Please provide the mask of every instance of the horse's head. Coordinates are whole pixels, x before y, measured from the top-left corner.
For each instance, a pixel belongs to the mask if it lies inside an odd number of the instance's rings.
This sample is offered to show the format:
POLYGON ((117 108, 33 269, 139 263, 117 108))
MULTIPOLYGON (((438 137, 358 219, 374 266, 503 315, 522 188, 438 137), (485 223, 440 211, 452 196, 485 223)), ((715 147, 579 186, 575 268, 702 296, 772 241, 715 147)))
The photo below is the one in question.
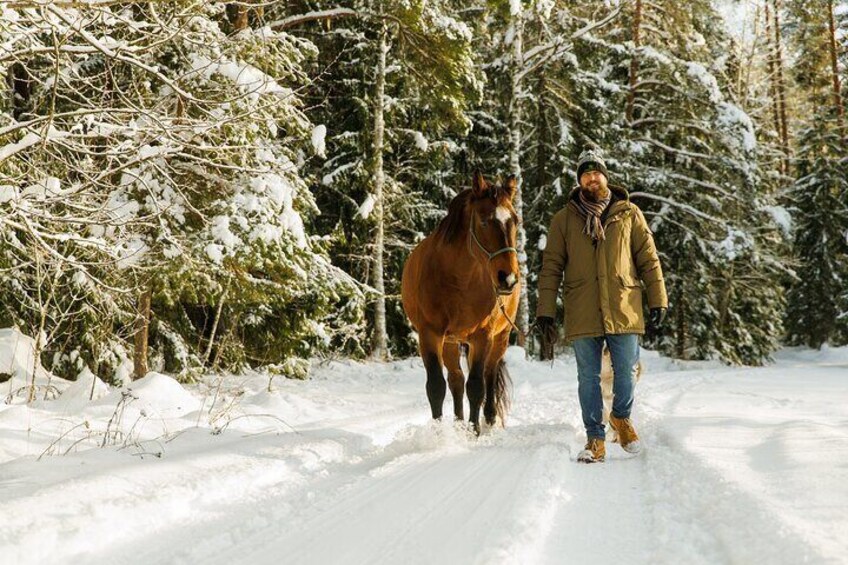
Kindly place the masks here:
POLYGON ((493 184, 486 181, 481 172, 476 171, 473 178, 471 196, 469 202, 470 220, 469 224, 472 252, 486 262, 487 268, 492 281, 499 294, 510 294, 518 285, 520 274, 516 247, 517 241, 518 217, 512 204, 518 184, 514 176, 507 177, 506 181, 493 184))

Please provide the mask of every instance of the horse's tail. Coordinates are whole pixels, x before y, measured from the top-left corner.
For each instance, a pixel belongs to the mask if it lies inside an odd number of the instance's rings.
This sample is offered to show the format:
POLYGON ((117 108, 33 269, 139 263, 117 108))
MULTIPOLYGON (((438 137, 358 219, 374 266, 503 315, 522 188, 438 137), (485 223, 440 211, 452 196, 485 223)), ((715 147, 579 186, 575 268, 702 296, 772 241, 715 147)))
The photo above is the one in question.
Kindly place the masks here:
POLYGON ((502 358, 498 363, 495 374, 494 395, 496 414, 499 418, 502 426, 505 425, 506 416, 510 409, 511 405, 511 400, 510 396, 512 385, 512 380, 505 362, 502 358))

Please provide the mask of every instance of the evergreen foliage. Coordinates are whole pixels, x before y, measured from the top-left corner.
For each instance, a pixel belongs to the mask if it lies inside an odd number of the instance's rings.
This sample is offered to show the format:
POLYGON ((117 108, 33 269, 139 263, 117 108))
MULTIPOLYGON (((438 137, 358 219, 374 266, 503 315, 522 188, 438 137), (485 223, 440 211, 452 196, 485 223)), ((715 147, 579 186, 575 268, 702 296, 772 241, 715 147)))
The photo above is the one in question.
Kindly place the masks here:
POLYGON ((613 184, 624 186, 646 214, 660 249, 671 303, 667 326, 645 343, 677 357, 760 364, 783 342, 815 346, 848 343, 848 147, 844 107, 848 92, 848 9, 838 1, 764 0, 755 36, 747 44, 729 36, 712 1, 493 0, 474 6, 452 0, 369 0, 239 3, 181 1, 166 3, 0 3, 0 69, 6 88, 0 104, 0 326, 14 325, 34 336, 45 366, 71 379, 87 368, 114 382, 129 378, 145 321, 144 296, 151 296, 150 368, 188 375, 193 368, 272 365, 302 376, 303 360, 319 355, 373 354, 383 321, 392 356, 414 355, 418 346, 399 303, 401 268, 411 248, 431 231, 477 167, 489 176, 520 171, 530 313, 535 309, 535 286, 548 224, 575 185, 574 163, 587 142, 604 148, 613 184), (834 93, 833 40, 841 99, 834 93), (836 30, 828 28, 832 5, 836 30))
MULTIPOLYGON (((794 253, 798 264, 799 277, 790 290, 787 313, 788 342, 817 348, 828 342, 837 345, 848 343, 848 306, 845 289, 848 284, 848 140, 848 135, 835 104, 831 69, 829 11, 803 2, 787 2, 787 35, 798 54, 792 77, 803 95, 801 111, 812 117, 800 128, 796 156, 796 179, 790 193, 795 223, 794 253)), ((844 29, 844 11, 837 27, 844 29)))

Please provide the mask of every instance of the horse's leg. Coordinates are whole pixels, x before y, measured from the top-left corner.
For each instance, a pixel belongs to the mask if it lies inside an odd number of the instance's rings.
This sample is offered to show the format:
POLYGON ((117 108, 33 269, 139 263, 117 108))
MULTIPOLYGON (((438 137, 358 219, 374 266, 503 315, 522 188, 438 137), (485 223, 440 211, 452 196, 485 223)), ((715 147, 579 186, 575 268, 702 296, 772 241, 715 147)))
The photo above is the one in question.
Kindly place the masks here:
POLYGON ((478 436, 480 432, 479 419, 480 409, 484 399, 485 390, 484 383, 484 377, 486 360, 492 345, 488 335, 481 333, 481 334, 473 336, 470 342, 469 366, 469 373, 468 380, 466 384, 466 391, 468 396, 470 408, 470 415, 469 420, 478 436))
POLYGON ((452 395, 454 407, 454 412, 456 420, 461 421, 464 419, 464 396, 465 378, 460 365, 461 347, 460 343, 445 341, 443 346, 442 353, 443 361, 448 373, 448 385, 452 395))
POLYGON ((502 423, 505 417, 504 403, 508 392, 506 389, 507 383, 503 380, 508 378, 508 374, 504 374, 506 369, 500 366, 505 352, 508 346, 510 331, 506 330, 496 336, 492 343, 492 347, 486 360, 485 382, 486 386, 486 398, 484 410, 484 415, 486 423, 491 426, 495 424, 497 415, 501 415, 502 423))
POLYGON ((444 336, 430 329, 423 329, 419 334, 419 351, 425 367, 427 375, 426 390, 431 409, 433 419, 441 419, 443 410, 443 404, 446 392, 446 384, 442 368, 442 351, 444 336))

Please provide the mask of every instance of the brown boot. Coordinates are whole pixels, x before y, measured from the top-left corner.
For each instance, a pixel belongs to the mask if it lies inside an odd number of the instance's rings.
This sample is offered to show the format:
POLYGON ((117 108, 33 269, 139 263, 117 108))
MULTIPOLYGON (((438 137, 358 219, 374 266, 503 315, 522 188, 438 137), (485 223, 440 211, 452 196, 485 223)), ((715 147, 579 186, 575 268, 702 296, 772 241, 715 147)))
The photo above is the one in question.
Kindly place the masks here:
POLYGON ((603 439, 590 437, 584 449, 578 454, 577 461, 586 463, 603 462, 605 458, 605 443, 603 439))
POLYGON ((635 454, 641 452, 641 443, 630 418, 617 418, 611 414, 609 422, 611 426, 618 436, 618 441, 625 451, 635 454))

